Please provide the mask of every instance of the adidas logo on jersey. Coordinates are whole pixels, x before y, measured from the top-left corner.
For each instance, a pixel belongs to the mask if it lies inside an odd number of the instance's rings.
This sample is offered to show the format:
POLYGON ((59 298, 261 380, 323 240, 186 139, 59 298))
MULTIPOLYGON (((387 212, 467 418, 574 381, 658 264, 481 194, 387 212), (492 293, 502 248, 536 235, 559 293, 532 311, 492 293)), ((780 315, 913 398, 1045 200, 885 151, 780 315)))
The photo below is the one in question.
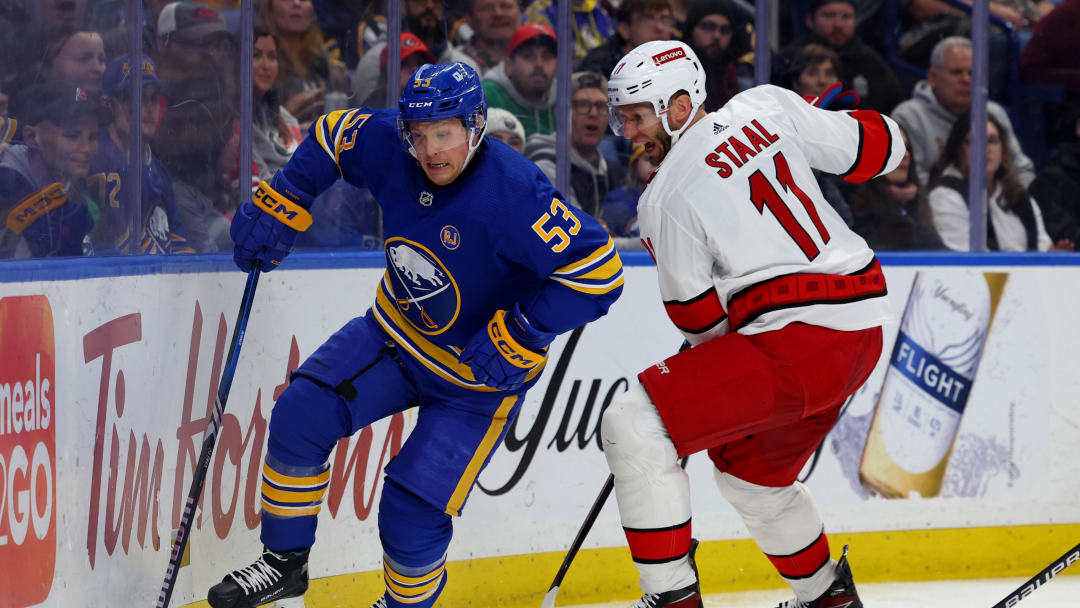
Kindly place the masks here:
POLYGON ((720 134, 729 127, 726 125, 722 125, 717 123, 713 123, 713 131, 714 135, 720 134))

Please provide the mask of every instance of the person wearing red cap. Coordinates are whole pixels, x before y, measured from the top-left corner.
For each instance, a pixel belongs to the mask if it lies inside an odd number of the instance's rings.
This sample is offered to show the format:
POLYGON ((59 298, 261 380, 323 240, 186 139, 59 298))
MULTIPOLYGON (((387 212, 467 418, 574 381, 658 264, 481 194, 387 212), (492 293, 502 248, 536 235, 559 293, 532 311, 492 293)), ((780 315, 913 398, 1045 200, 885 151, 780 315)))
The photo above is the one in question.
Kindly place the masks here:
MULTIPOLYGON (((408 82, 413 72, 422 65, 437 62, 437 58, 432 54, 425 43, 415 34, 408 32, 403 32, 400 36, 400 55, 401 59, 400 66, 398 92, 400 92, 408 82)), ((363 105, 374 107, 379 107, 385 104, 386 100, 387 64, 388 59, 387 47, 383 46, 380 56, 380 75, 378 81, 378 87, 368 96, 363 105)))
POLYGON ((534 133, 549 134, 555 131, 555 105, 556 36, 550 27, 541 24, 529 23, 519 27, 510 40, 507 58, 487 72, 483 81, 483 87, 489 106, 506 109, 520 120, 527 136, 534 133))

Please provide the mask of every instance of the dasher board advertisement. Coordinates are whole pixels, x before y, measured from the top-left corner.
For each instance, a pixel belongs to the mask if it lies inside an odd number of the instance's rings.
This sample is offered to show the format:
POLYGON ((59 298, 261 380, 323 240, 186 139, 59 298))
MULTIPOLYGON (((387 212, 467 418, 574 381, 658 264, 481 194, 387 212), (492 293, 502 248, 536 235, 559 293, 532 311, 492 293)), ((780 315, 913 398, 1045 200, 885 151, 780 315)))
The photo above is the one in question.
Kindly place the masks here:
MULTIPOLYGON (((2 606, 151 605, 155 599, 212 404, 244 283, 244 273, 223 270, 0 283, 0 564, 6 573, 0 592, 2 606)), ((803 472, 832 534, 1080 522, 1080 480, 1072 463, 1080 437, 1079 323, 1073 303, 1080 301, 1080 267, 1003 266, 999 267, 885 266, 895 322, 886 327, 882 359, 803 472)), ((451 562, 549 553, 560 558, 608 474, 598 435, 601 412, 646 368, 675 353, 682 339, 663 311, 654 269, 629 254, 624 294, 605 318, 555 340, 546 370, 487 468, 462 517, 456 519, 451 562)), ((329 335, 371 305, 383 267, 280 269, 262 279, 190 543, 190 563, 180 571, 173 606, 201 600, 226 571, 251 563, 259 552, 260 473, 273 403, 287 385, 288 374, 329 335)), ((313 577, 378 571, 383 560, 376 522, 382 469, 408 436, 416 413, 408 410, 342 440, 331 457, 331 476, 310 568, 313 577)), ((746 540, 746 529, 715 488, 708 459, 698 456, 689 459, 695 535, 705 542, 746 540)), ((626 546, 614 504, 603 510, 583 549, 626 546)))

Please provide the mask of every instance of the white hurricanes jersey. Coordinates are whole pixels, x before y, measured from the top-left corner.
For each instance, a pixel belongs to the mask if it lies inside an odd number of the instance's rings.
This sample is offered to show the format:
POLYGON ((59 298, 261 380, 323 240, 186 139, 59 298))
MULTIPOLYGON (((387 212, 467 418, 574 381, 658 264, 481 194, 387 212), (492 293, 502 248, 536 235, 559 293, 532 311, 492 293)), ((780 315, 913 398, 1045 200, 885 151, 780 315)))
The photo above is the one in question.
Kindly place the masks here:
POLYGON ((874 111, 834 112, 816 108, 791 91, 766 84, 743 92, 687 130, 661 163, 638 202, 640 238, 657 263, 661 293, 670 318, 693 345, 734 330, 747 335, 777 329, 796 321, 842 330, 858 330, 880 325, 891 317, 880 268, 865 241, 851 230, 824 199, 811 168, 838 175, 855 184, 894 170, 906 153, 897 123, 874 111))

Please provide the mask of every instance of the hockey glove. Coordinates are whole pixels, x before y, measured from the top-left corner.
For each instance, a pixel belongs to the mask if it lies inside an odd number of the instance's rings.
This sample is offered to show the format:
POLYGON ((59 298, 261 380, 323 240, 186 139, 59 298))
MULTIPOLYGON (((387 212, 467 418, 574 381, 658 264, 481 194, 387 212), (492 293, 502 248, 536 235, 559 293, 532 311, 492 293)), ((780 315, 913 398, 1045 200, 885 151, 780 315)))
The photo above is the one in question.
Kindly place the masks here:
MULTIPOLYGON (((307 229, 312 221, 310 213, 302 206, 284 195, 264 181, 258 187, 251 202, 246 202, 239 207, 230 225, 230 235, 234 242, 234 261, 241 270, 249 270, 258 263, 264 273, 276 268, 291 251, 298 233, 307 229)), ((281 191, 296 192, 291 188, 283 188, 280 184, 289 185, 279 172, 274 181, 281 191)), ((307 199, 299 202, 311 204, 307 199)))
POLYGON ((530 372, 545 361, 547 354, 546 346, 553 341, 556 334, 542 331, 531 326, 517 304, 509 311, 499 310, 483 329, 473 336, 460 355, 460 360, 468 364, 477 380, 489 386, 506 391, 514 391, 521 387, 530 372))
POLYGON ((817 107, 826 110, 841 110, 856 109, 860 101, 858 94, 851 90, 843 90, 841 82, 836 82, 826 89, 820 96, 807 98, 808 102, 817 107))

